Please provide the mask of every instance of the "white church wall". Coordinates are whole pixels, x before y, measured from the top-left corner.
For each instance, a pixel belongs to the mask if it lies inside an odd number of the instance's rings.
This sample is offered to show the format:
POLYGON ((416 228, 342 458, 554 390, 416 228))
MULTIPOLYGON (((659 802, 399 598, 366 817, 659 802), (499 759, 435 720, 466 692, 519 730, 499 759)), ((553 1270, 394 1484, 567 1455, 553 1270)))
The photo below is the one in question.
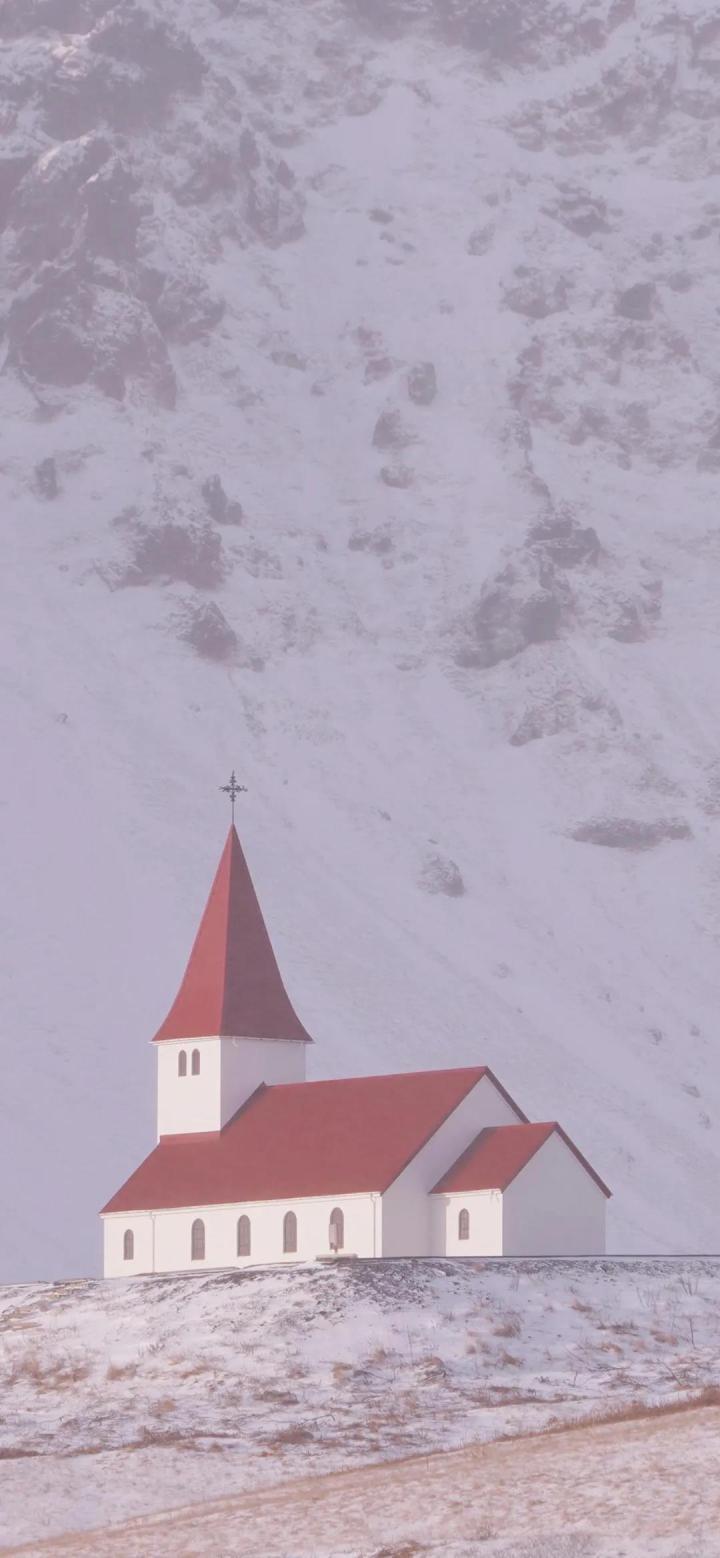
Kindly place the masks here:
POLYGON ((298 1041, 268 1040, 240 1038, 226 1038, 221 1041, 223 1046, 221 1074, 221 1121, 224 1125, 262 1082, 270 1084, 301 1082, 305 1080, 306 1043, 298 1041))
POLYGON ((104 1249, 103 1270, 105 1276, 126 1277, 153 1272, 153 1239, 152 1214, 148 1213, 113 1214, 103 1218, 103 1239, 104 1249), (133 1257, 127 1261, 124 1257, 124 1234, 129 1230, 133 1237, 133 1257))
POLYGON ((430 1237, 429 1252, 433 1255, 444 1255, 446 1251, 446 1226, 445 1207, 442 1196, 429 1196, 429 1223, 430 1237))
POLYGON ((383 1195, 383 1255, 422 1255, 442 1252, 433 1248, 433 1241, 438 1235, 431 1207, 432 1199, 429 1192, 480 1131, 488 1126, 517 1123, 519 1116, 489 1078, 483 1077, 463 1100, 383 1195))
POLYGON ((503 1254, 510 1256, 541 1255, 582 1255, 605 1253, 606 1196, 556 1132, 543 1145, 506 1189, 503 1196, 503 1254))
POLYGON ((263 1081, 269 1084, 305 1080, 305 1044, 298 1041, 208 1037, 180 1041, 164 1040, 157 1043, 158 1061, 158 1136, 219 1130, 263 1081), (199 1075, 192 1075, 192 1051, 197 1051, 200 1058, 199 1075), (178 1073, 178 1061, 182 1051, 186 1057, 186 1076, 178 1073))
POLYGON ((158 1136, 219 1130, 221 1121, 221 1040, 214 1036, 180 1041, 164 1040, 157 1043, 158 1136), (198 1051, 200 1058, 200 1073, 192 1076, 192 1051, 198 1051), (182 1076, 178 1073, 179 1055, 184 1052, 186 1059, 186 1075, 182 1076))
POLYGON ((443 1215, 444 1253, 453 1256, 501 1256, 503 1252, 503 1205, 502 1194, 497 1189, 471 1192, 459 1192, 431 1197, 433 1201, 441 1203, 441 1211, 443 1215), (466 1240, 459 1237, 459 1217, 462 1209, 468 1213, 469 1225, 469 1236, 466 1240))
POLYGON ((166 1210, 136 1214, 110 1214, 105 1217, 105 1276, 135 1275, 143 1271, 167 1272, 272 1263, 294 1263, 330 1255, 329 1229, 331 1212, 338 1207, 345 1217, 343 1255, 373 1257, 381 1248, 381 1209, 379 1196, 365 1194, 166 1210), (237 1221, 242 1214, 249 1216, 251 1228, 251 1256, 237 1257, 237 1221), (136 1238, 137 1259, 131 1264, 123 1261, 122 1236, 125 1226, 141 1229, 142 1246, 136 1238), (283 1252, 283 1219, 289 1210, 297 1217, 297 1253, 283 1252), (205 1259, 193 1261, 191 1253, 192 1223, 199 1217, 205 1226, 205 1259), (150 1223, 154 1220, 154 1263, 150 1223))

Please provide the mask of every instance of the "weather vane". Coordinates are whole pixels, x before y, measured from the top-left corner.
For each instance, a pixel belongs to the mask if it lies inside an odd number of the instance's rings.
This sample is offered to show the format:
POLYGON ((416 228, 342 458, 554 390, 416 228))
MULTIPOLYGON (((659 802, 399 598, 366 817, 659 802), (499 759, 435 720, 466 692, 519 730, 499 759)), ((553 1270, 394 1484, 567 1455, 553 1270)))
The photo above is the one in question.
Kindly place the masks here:
POLYGON ((233 770, 228 784, 220 787, 221 792, 228 794, 231 802, 231 810, 232 822, 234 826, 234 817, 236 797, 241 793, 247 793, 247 787, 238 783, 236 779, 235 771, 233 770))

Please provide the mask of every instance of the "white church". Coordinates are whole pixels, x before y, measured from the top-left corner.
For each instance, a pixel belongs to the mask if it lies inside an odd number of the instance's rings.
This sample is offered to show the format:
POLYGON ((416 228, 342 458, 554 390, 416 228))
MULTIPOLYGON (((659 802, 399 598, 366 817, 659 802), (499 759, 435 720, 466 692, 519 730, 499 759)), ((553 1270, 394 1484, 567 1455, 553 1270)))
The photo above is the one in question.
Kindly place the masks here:
POLYGON ((228 836, 178 996, 155 1038, 157 1058, 157 1145, 103 1209, 105 1275, 110 1277, 311 1260, 321 1257, 586 1255, 604 1253, 607 1187, 557 1122, 531 1123, 487 1065, 326 1081, 305 1081, 306 1055, 311 1042, 286 993, 234 823, 228 836))

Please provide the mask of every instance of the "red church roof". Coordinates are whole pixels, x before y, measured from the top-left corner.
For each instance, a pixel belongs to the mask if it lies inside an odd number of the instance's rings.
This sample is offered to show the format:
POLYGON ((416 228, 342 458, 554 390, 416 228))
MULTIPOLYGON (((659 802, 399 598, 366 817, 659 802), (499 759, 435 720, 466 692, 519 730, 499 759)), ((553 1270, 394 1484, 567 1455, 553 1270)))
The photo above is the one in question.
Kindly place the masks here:
POLYGON ((612 1194, 557 1122, 519 1124, 486 1128, 479 1133, 464 1152, 434 1187, 434 1193, 467 1192, 491 1189, 504 1191, 541 1147, 556 1132, 607 1197, 612 1194))
POLYGON ((467 1094, 485 1076, 508 1098, 487 1067, 470 1068, 267 1086, 263 1083, 220 1132, 165 1137, 104 1209, 104 1213, 188 1207, 386 1190, 467 1094))
POLYGON ((297 1016, 286 993, 236 829, 231 826, 180 989, 169 1014, 155 1035, 155 1040, 182 1039, 206 1036, 227 1036, 312 1041, 297 1016))

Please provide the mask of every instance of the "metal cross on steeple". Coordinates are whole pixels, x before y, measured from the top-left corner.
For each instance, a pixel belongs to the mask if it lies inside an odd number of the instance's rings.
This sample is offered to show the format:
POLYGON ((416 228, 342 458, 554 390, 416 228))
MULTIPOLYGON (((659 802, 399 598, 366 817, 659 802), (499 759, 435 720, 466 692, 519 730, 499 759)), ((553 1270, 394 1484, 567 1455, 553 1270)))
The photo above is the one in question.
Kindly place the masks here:
POLYGON ((236 779, 235 771, 233 770, 228 784, 220 787, 221 792, 228 794, 231 802, 231 813, 233 826, 234 822, 235 803, 237 795, 241 793, 247 793, 247 787, 238 783, 236 779))

